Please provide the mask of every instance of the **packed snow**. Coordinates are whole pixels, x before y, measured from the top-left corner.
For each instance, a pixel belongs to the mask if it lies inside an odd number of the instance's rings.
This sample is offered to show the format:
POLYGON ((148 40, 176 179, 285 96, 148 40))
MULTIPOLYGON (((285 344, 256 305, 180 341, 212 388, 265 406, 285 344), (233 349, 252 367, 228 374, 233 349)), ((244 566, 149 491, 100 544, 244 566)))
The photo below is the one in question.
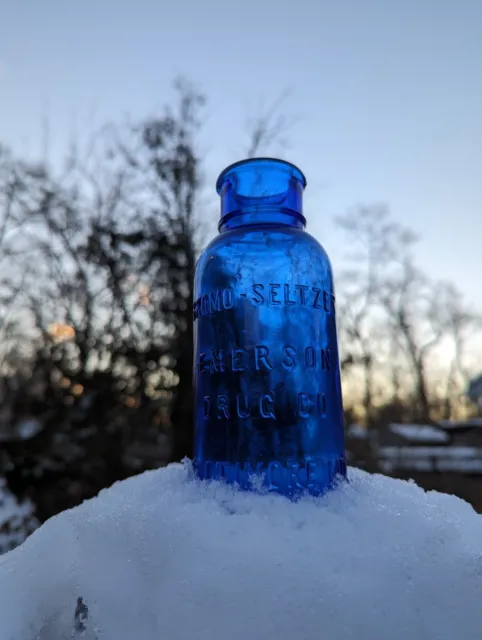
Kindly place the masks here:
POLYGON ((240 492, 219 482, 201 483, 193 480, 189 467, 174 465, 117 484, 81 506, 50 519, 18 548, 0 558, 0 640, 58 640, 77 637, 86 640, 211 640, 222 637, 231 640, 321 640, 408 640, 479 640, 482 636, 482 520, 467 503, 455 497, 421 490, 416 484, 350 469, 350 480, 319 499, 305 497, 295 503, 279 495, 240 492))

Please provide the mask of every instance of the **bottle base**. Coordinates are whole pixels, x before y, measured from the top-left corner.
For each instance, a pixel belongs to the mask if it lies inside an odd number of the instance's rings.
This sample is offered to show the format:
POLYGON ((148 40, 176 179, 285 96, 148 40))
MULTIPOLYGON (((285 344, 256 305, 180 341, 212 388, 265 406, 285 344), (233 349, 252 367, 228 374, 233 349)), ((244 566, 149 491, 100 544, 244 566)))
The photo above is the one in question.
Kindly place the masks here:
POLYGON ((194 461, 194 470, 197 477, 202 480, 216 480, 239 486, 243 490, 261 492, 274 492, 294 498, 304 494, 321 495, 334 486, 341 479, 346 479, 347 469, 345 456, 324 456, 302 461, 264 461, 260 462, 254 461, 233 462, 221 461, 194 461))

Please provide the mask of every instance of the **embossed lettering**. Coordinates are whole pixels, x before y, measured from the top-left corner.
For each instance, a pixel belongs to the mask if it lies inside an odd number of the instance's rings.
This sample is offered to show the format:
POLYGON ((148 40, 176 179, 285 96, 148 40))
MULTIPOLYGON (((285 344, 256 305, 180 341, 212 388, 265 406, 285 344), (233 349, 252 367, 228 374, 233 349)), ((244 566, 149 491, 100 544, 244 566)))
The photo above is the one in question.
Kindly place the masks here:
POLYGON ((213 313, 217 311, 221 311, 221 299, 219 290, 215 290, 215 291, 209 293, 209 307, 210 313, 213 313))
POLYGON ((243 463, 243 470, 239 462, 234 462, 235 477, 239 480, 241 472, 243 471, 249 475, 260 475, 263 471, 263 462, 257 462, 254 470, 249 461, 243 463))
POLYGON ((236 398, 236 410, 238 418, 244 419, 249 417, 249 403, 248 398, 246 394, 238 394, 236 398))
POLYGON ((273 406, 274 402, 274 398, 272 393, 268 393, 263 395, 260 399, 260 413, 263 418, 270 419, 268 418, 276 419, 273 406))
POLYGON ((325 312, 329 313, 330 311, 330 301, 328 292, 324 290, 323 293, 323 307, 325 312))
POLYGON ((292 370, 296 365, 295 357, 296 353, 294 347, 290 346, 284 346, 283 351, 284 357, 282 363, 283 367, 287 370, 292 370))
POLYGON ((309 287, 305 285, 296 285, 295 288, 299 290, 300 296, 300 302, 301 306, 306 306, 306 302, 307 298, 306 294, 309 289, 309 287))
POLYGON ((247 359, 247 351, 243 349, 232 349, 232 370, 237 372, 241 372, 245 371, 246 367, 247 359))
POLYGON ((287 371, 291 371, 300 364, 308 369, 320 369, 328 372, 332 370, 332 355, 329 348, 316 348, 311 345, 305 347, 304 351, 298 355, 294 346, 289 345, 281 346, 273 353, 267 345, 256 345, 249 349, 245 348, 231 347, 228 353, 223 349, 211 349, 209 355, 203 352, 199 354, 196 365, 198 372, 215 374, 230 371, 241 373, 248 371, 268 372, 277 367, 281 367, 287 371))
POLYGON ((270 481, 272 481, 273 480, 275 475, 279 478, 280 473, 282 469, 282 465, 277 461, 270 461, 268 464, 268 469, 267 469, 269 476, 270 481))
POLYGON ((206 359, 206 354, 204 353, 200 353, 199 360, 199 365, 198 365, 200 374, 201 373, 205 373, 203 372, 209 371, 209 363, 206 359))
POLYGON ((336 311, 335 302, 335 296, 332 294, 330 294, 330 298, 332 307, 332 312, 334 315, 336 311))
POLYGON ((265 371, 274 369, 268 360, 269 348, 263 345, 257 345, 254 349, 255 363, 255 367, 256 371, 266 370, 265 371))
POLYGON ((276 461, 270 461, 268 465, 267 474, 268 484, 275 486, 279 485, 282 474, 283 469, 280 463, 276 461))
POLYGON ((213 349, 211 351, 211 372, 224 372, 225 368, 224 364, 224 350, 222 349, 217 350, 213 349))
POLYGON ((197 466, 200 476, 207 479, 216 478, 224 478, 232 482, 237 482, 245 487, 256 481, 256 477, 271 488, 275 488, 283 484, 289 489, 316 488, 317 482, 321 474, 333 478, 340 473, 346 473, 346 461, 343 456, 335 459, 313 458, 296 461, 291 459, 284 462, 276 460, 271 460, 264 463, 259 461, 216 461, 206 460, 197 466))
POLYGON ((231 309, 234 305, 234 294, 232 289, 228 288, 223 290, 222 298, 223 302, 223 308, 226 310, 231 309))
POLYGON ((201 296, 193 303, 193 315, 194 319, 198 319, 200 316, 204 316, 225 310, 230 309, 234 306, 234 292, 232 288, 228 288, 224 289, 217 289, 201 296))
POLYGON ((212 477, 212 471, 213 463, 210 461, 206 461, 199 466, 199 470, 204 478, 209 479, 212 477))
MULTIPOLYGON (((335 298, 333 294, 319 287, 300 284, 278 283, 271 283, 267 286, 257 282, 251 286, 251 301, 256 307, 268 303, 272 306, 291 306, 298 305, 322 310, 328 314, 335 314, 335 298)), ((206 293, 199 297, 193 304, 193 319, 231 309, 235 306, 237 298, 246 299, 248 295, 247 291, 238 290, 236 298, 233 287, 229 287, 222 289, 217 289, 206 293)))
POLYGON ((314 368, 316 365, 316 354, 314 349, 311 345, 305 349, 305 363, 307 368, 314 368))
POLYGON ((215 473, 214 477, 217 478, 228 478, 230 474, 229 473, 231 466, 232 466, 230 462, 226 461, 219 461, 214 464, 215 473))
POLYGON ((291 488, 298 487, 302 486, 299 481, 300 466, 297 462, 293 461, 294 462, 289 461, 287 462, 288 478, 288 484, 291 488))
POLYGON ((316 482, 317 468, 318 466, 315 460, 310 460, 306 462, 306 475, 307 485, 306 483, 307 488, 312 488, 316 482))
POLYGON ((322 293, 321 289, 317 287, 312 287, 312 291, 315 293, 315 297, 312 306, 316 309, 323 309, 320 298, 322 293))
POLYGON ((326 397, 324 393, 318 393, 317 396, 317 408, 318 412, 321 416, 326 417, 326 397))
POLYGON ((321 349, 321 365, 323 370, 331 370, 331 359, 330 350, 328 349, 321 349))
POLYGON ((259 305, 263 304, 264 302, 264 297, 263 293, 264 289, 264 285, 262 284, 254 284, 253 286, 252 284, 253 297, 252 299, 254 304, 259 305))
POLYGON ((309 418, 311 414, 311 409, 312 405, 310 397, 305 393, 298 393, 298 415, 303 418, 309 418))
POLYGON ((290 298, 290 288, 289 284, 285 284, 284 287, 284 301, 285 305, 294 305, 296 304, 296 300, 290 298))
POLYGON ((270 303, 273 305, 279 305, 282 303, 281 302, 278 297, 278 289, 280 288, 280 284, 276 284, 270 283, 269 287, 270 299, 270 303))
POLYGON ((221 394, 217 398, 217 403, 218 419, 223 418, 230 419, 229 406, 229 400, 227 395, 221 394))
POLYGON ((203 400, 204 415, 204 419, 208 419, 210 417, 211 411, 211 403, 210 398, 209 396, 205 396, 203 400))

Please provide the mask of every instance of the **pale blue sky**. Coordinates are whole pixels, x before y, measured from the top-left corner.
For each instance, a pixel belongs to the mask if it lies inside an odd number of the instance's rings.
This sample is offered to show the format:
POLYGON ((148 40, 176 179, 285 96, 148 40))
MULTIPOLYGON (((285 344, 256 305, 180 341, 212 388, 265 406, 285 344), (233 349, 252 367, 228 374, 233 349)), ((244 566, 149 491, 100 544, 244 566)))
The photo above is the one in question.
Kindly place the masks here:
POLYGON ((242 4, 209 0, 85 0, 76 2, 63 0, 4 0, 0 5, 0 141, 9 143, 19 152, 34 155, 41 150, 41 123, 46 114, 50 121, 50 152, 55 160, 75 127, 78 133, 122 115, 141 116, 170 100, 172 79, 181 72, 195 82, 208 96, 207 122, 202 137, 208 175, 213 191, 215 178, 224 165, 241 158, 246 147, 246 122, 263 104, 268 105, 287 87, 293 91, 284 108, 299 119, 289 135, 291 146, 284 156, 298 164, 308 177, 307 210, 310 231, 324 243, 336 266, 344 248, 331 218, 358 202, 383 201, 389 203, 395 216, 421 234, 420 261, 433 277, 450 278, 482 309, 482 0, 244 0, 242 4))

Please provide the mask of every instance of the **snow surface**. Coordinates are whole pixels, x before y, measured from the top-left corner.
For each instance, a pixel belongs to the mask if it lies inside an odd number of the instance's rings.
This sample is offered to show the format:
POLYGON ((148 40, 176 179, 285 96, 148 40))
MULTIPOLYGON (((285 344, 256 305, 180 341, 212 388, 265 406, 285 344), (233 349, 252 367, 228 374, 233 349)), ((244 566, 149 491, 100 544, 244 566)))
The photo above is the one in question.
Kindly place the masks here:
POLYGON ((295 503, 280 496, 239 492, 221 483, 200 483, 193 481, 188 467, 173 465, 117 484, 81 506, 50 519, 18 548, 0 558, 0 640, 57 640, 76 637, 85 640, 211 640, 222 637, 231 640, 364 640, 479 640, 482 636, 482 519, 461 499, 420 489, 415 484, 350 469, 350 480, 318 500, 307 497, 295 503))
POLYGON ((380 459, 379 466, 382 471, 386 473, 392 473, 397 470, 415 471, 432 473, 435 472, 451 472, 463 474, 478 474, 482 473, 482 458, 461 459, 446 457, 444 458, 430 458, 422 459, 402 458, 395 461, 388 459, 380 459))
POLYGON ((379 447, 379 465, 384 472, 390 473, 397 469, 430 472, 447 472, 470 473, 478 474, 482 472, 482 448, 466 446, 404 446, 400 447, 394 446, 379 447))
POLYGON ((408 440, 414 441, 433 442, 448 442, 450 439, 449 435, 441 429, 428 425, 391 423, 388 428, 394 433, 408 440))
POLYGON ((478 447, 464 446, 451 446, 447 447, 439 446, 388 446, 379 448, 379 456, 394 458, 404 457, 423 458, 447 457, 460 459, 464 459, 476 457, 482 458, 482 449, 478 447))

